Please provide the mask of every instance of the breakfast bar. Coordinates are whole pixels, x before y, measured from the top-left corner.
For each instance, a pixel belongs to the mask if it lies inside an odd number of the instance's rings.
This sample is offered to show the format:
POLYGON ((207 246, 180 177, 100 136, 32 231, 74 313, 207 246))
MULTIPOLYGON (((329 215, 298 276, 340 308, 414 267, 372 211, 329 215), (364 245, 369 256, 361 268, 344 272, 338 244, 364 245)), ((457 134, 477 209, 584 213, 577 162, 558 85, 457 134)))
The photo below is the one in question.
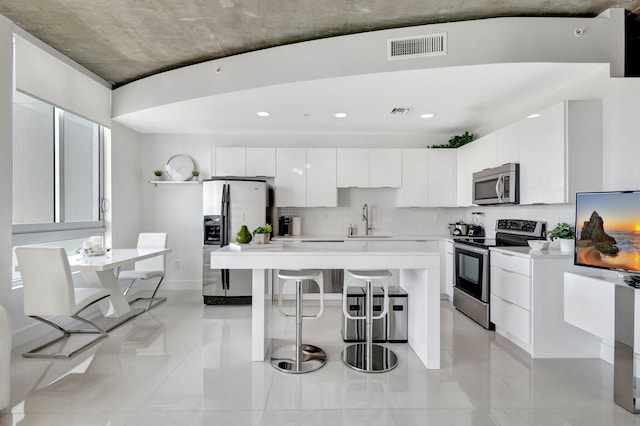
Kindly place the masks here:
POLYGON ((263 361, 270 350, 271 339, 272 295, 271 270, 283 269, 399 269, 400 286, 409 293, 408 343, 427 369, 440 369, 440 254, 433 242, 397 241, 347 241, 343 242, 289 242, 266 245, 262 247, 236 251, 227 246, 211 252, 211 269, 252 269, 252 361, 263 361))

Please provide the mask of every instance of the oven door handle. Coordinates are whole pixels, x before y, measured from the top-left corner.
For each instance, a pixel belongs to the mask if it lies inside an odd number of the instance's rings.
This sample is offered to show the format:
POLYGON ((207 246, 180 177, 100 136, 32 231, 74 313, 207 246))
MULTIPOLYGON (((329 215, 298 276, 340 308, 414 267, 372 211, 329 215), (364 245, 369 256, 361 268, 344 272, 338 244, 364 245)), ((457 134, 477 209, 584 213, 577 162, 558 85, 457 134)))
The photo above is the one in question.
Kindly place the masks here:
POLYGON ((477 253, 483 255, 487 255, 489 252, 489 250, 475 247, 461 243, 454 243, 454 249, 458 249, 471 252, 477 253))

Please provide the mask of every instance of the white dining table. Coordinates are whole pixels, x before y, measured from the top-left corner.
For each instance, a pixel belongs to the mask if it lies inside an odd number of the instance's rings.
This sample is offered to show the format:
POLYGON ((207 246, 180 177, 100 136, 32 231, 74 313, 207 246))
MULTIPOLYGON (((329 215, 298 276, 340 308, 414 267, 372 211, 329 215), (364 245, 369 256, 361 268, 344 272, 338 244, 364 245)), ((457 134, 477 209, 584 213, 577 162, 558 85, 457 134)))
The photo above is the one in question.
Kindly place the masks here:
POLYGON ((272 271, 278 269, 398 269, 400 284, 408 293, 408 343, 427 369, 440 369, 440 253, 437 242, 424 242, 406 241, 398 242, 351 241, 324 243, 298 242, 268 245, 237 251, 228 246, 211 252, 211 267, 222 269, 252 269, 252 361, 264 361, 269 354, 272 339, 271 320, 273 313, 272 271))
POLYGON ((119 269, 145 259, 166 254, 171 252, 170 248, 150 249, 124 248, 110 250, 106 254, 98 256, 86 256, 80 254, 69 256, 69 263, 72 272, 81 272, 88 287, 104 287, 110 291, 110 298, 98 303, 106 319, 102 326, 108 331, 144 312, 144 308, 131 308, 118 282, 118 276, 119 269))

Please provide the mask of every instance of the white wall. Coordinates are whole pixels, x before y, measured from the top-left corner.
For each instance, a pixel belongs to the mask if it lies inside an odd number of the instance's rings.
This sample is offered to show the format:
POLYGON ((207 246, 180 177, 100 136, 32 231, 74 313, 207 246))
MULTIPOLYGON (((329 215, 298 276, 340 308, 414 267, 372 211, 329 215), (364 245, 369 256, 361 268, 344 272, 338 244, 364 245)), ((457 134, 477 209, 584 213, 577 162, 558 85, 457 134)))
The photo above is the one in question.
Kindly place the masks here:
POLYGON ((614 78, 609 81, 607 92, 603 99, 603 132, 604 136, 603 157, 603 190, 635 190, 640 189, 640 164, 639 159, 640 141, 638 121, 640 109, 640 78, 628 78, 624 79, 614 78))

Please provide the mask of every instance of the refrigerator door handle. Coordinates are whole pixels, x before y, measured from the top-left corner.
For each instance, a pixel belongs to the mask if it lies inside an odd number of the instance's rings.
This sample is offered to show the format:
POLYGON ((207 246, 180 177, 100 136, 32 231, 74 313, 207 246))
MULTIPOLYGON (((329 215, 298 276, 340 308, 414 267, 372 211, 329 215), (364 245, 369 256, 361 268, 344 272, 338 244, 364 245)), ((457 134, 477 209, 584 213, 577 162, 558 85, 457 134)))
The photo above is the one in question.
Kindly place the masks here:
POLYGON ((221 208, 222 220, 222 242, 221 244, 223 247, 228 245, 230 241, 230 232, 229 228, 230 224, 229 211, 229 185, 225 183, 223 186, 222 195, 222 204, 221 208))

